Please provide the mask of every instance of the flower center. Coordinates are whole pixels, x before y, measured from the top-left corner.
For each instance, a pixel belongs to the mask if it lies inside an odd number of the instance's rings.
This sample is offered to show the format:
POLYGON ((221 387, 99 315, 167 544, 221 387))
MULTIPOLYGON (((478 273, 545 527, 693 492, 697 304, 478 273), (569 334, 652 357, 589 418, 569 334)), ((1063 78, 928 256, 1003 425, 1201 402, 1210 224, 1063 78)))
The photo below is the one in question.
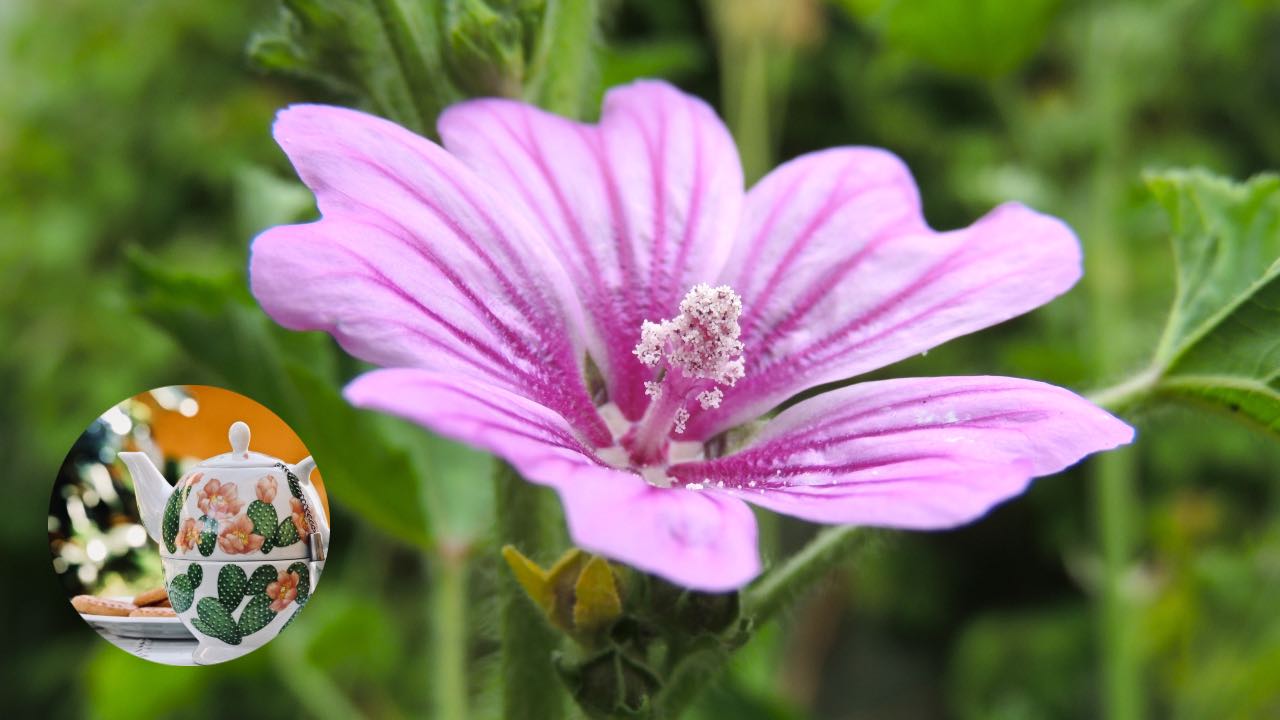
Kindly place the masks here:
POLYGON ((652 399, 644 415, 620 440, 635 466, 643 467, 663 463, 671 436, 683 433, 693 410, 717 408, 723 397, 721 386, 732 387, 744 374, 743 348, 738 320, 742 309, 741 299, 730 286, 713 287, 698 283, 682 299, 677 317, 656 323, 646 320, 641 329, 641 339, 633 351, 642 363, 657 370, 655 379, 645 383, 646 394, 652 399), (696 400, 696 407, 691 408, 690 400, 696 400))

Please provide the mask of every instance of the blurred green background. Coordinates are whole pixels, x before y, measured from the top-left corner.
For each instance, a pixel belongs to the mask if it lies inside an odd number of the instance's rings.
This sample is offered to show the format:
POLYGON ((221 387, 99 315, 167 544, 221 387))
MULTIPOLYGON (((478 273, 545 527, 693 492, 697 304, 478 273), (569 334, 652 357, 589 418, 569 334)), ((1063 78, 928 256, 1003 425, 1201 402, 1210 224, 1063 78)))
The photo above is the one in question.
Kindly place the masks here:
MULTIPOLYGON (((190 3, 167 0, 12 0, 0 4, 0 339, 0 460, 9 476, 0 533, 7 623, 0 713, 8 717, 222 717, 228 698, 253 698, 246 715, 415 717, 433 713, 430 615, 442 589, 465 582, 473 689, 479 714, 492 710, 492 591, 498 566, 487 520, 489 466, 485 460, 397 422, 348 409, 336 392, 360 367, 323 337, 285 333, 264 318, 245 289, 246 248, 256 231, 315 212, 268 133, 272 114, 290 101, 351 101, 352 89, 313 77, 265 75, 245 55, 251 35, 278 21, 278 7, 254 0, 190 3), (241 661, 195 671, 154 666, 109 646, 77 618, 52 571, 43 528, 56 469, 81 431, 105 408, 143 389, 177 383, 208 383, 242 391, 278 412, 316 452, 340 527, 324 582, 305 619, 269 647, 241 661), (381 502, 408 484, 422 501, 418 506, 381 502)), ((1212 0, 1081 2, 974 0, 618 1, 607 3, 596 83, 599 88, 641 76, 663 76, 718 106, 740 139, 750 176, 801 152, 844 143, 887 146, 913 167, 934 227, 959 227, 1004 200, 1020 200, 1068 220, 1085 243, 1088 271, 1082 285, 1046 309, 888 369, 881 376, 985 373, 1029 376, 1085 390, 1118 381, 1149 355, 1173 291, 1167 222, 1142 184, 1145 170, 1195 165, 1238 179, 1280 165, 1280 3, 1212 0)), ((1097 609, 1104 568, 1095 509, 1101 481, 1085 466, 1045 480, 977 525, 947 533, 887 535, 752 641, 690 714, 705 718, 1093 718, 1102 713, 1104 626, 1097 609)), ((1119 460, 1135 493, 1120 529, 1135 558, 1123 571, 1148 715, 1177 718, 1280 718, 1280 452, 1271 439, 1221 417, 1189 409, 1138 416, 1139 442, 1119 460)), ((813 532, 803 524, 770 519, 762 526, 766 559, 786 557, 813 532)))

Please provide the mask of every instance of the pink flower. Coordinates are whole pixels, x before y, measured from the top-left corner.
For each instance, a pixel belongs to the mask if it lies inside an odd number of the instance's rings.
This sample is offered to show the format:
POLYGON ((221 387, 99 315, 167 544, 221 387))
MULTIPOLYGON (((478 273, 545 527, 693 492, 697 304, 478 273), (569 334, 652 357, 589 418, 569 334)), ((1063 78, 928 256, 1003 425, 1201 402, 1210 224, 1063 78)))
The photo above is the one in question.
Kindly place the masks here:
POLYGON ((176 538, 176 546, 179 553, 184 553, 193 548, 197 547, 200 539, 201 529, 194 518, 187 517, 183 522, 176 538))
POLYGON ((693 588, 717 590, 740 587, 760 571, 755 522, 747 502, 817 522, 935 530, 969 522, 1026 488, 1032 478, 1060 471, 1086 455, 1131 441, 1131 428, 1069 391, 1034 381, 997 377, 946 377, 865 382, 798 401, 772 418, 767 414, 806 390, 873 370, 1036 308, 1070 288, 1081 275, 1080 245, 1066 224, 1017 204, 1003 205, 965 229, 937 233, 925 225, 914 181, 898 157, 871 147, 841 147, 801 156, 779 167, 745 193, 739 159, 726 129, 704 103, 660 82, 640 82, 610 91, 597 126, 569 121, 514 101, 491 99, 456 104, 439 119, 444 148, 382 119, 336 107, 295 106, 277 116, 275 136, 316 196, 323 220, 270 229, 255 240, 251 263, 252 290, 268 314, 290 329, 328 331, 353 355, 385 367, 353 381, 345 393, 354 404, 405 416, 441 434, 499 454, 531 481, 557 489, 576 545, 693 588))
POLYGON ((266 475, 258 480, 256 486, 256 491, 257 499, 262 502, 268 504, 272 503, 276 495, 278 486, 276 478, 271 475, 266 475))
POLYGON ((278 574, 278 579, 267 586, 266 591, 267 596, 272 600, 270 607, 273 612, 281 612, 290 603, 296 599, 300 576, 295 572, 281 570, 278 574))
POLYGON ((295 497, 290 497, 290 503, 292 514, 292 520, 299 536, 304 537, 311 532, 306 519, 305 510, 302 501, 295 497))
POLYGON ((224 526, 218 536, 218 544, 222 551, 228 554, 247 554, 259 550, 262 546, 265 540, 264 536, 253 533, 254 524, 247 516, 241 515, 236 517, 224 526))
POLYGON ((236 486, 230 483, 222 484, 217 478, 210 478, 197 493, 197 506, 207 516, 219 519, 230 519, 239 513, 243 503, 238 498, 238 492, 236 486))

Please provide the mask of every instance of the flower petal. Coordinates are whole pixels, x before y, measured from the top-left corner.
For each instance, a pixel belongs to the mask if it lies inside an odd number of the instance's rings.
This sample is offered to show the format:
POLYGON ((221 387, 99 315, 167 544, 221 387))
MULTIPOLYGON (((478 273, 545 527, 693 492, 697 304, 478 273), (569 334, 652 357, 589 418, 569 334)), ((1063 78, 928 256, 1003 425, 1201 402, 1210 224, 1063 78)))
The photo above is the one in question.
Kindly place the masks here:
POLYGON ((446 147, 520 204, 555 248, 586 308, 590 348, 605 377, 610 397, 630 420, 638 419, 647 404, 643 382, 653 377, 653 370, 640 364, 632 354, 643 322, 673 316, 684 293, 695 283, 714 280, 727 257, 740 216, 743 193, 742 170, 732 139, 714 112, 701 101, 660 82, 644 81, 613 89, 607 94, 599 125, 576 123, 514 101, 487 99, 452 105, 440 118, 439 128, 446 147))
POLYGON ((907 168, 892 153, 872 148, 837 148, 800 157, 776 169, 750 191, 735 253, 720 279, 742 295, 746 374, 714 413, 695 414, 688 427, 689 437, 702 440, 726 428, 758 416, 805 389, 870 371, 1034 309, 1070 288, 1081 274, 1080 248, 1074 235, 1064 223, 1016 204, 1004 204, 966 229, 940 233, 930 230, 921 215, 919 197, 907 168))
POLYGON ((576 301, 555 258, 518 213, 502 212, 503 201, 495 191, 444 149, 392 123, 356 111, 324 106, 295 106, 279 113, 274 134, 315 196, 324 219, 315 223, 272 228, 254 240, 250 268, 252 290, 266 312, 291 329, 328 331, 353 355, 381 365, 425 367, 482 378, 554 408, 595 441, 608 442, 608 434, 586 392, 578 362, 576 301))
POLYGON ((353 404, 402 416, 441 434, 497 454, 515 466, 526 480, 556 488, 562 500, 571 537, 582 548, 657 574, 682 585, 705 590, 723 590, 742 586, 759 572, 755 522, 751 510, 737 498, 683 489, 655 488, 633 473, 605 465, 557 413, 519 394, 469 378, 417 369, 390 369, 371 372, 356 379, 344 393, 353 404))
POLYGON ((860 383, 808 399, 778 414, 743 450, 722 458, 673 466, 668 473, 680 481, 718 488, 770 509, 814 521, 919 529, 945 528, 971 521, 999 503, 1023 491, 1032 477, 1058 472, 1087 455, 1128 443, 1134 434, 1129 426, 1068 390, 1035 381, 998 377, 944 377, 860 383))

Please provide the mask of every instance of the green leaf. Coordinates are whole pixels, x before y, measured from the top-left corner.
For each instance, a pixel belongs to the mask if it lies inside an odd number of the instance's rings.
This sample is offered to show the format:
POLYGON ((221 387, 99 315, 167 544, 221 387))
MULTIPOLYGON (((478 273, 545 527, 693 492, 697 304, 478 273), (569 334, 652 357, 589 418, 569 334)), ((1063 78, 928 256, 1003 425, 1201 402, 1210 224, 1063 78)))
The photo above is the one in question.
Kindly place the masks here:
POLYGON ((202 277, 165 267, 139 251, 131 253, 131 264, 140 290, 134 304, 140 313, 170 334, 204 373, 190 379, 238 391, 270 408, 296 432, 314 455, 333 497, 385 531, 401 539, 427 548, 432 541, 419 483, 426 481, 424 450, 414 447, 428 442, 426 433, 401 422, 396 433, 383 430, 397 421, 354 408, 340 395, 345 379, 336 370, 340 361, 346 362, 332 342, 320 333, 292 333, 274 325, 249 296, 243 276, 202 277))
POLYGON ((1017 68, 1039 49, 1059 0, 1024 0, 1017 2, 1002 0, 972 0, 966 3, 947 0, 839 0, 847 11, 880 31, 890 46, 914 58, 943 70, 960 74, 989 77, 1009 72, 1017 68))
POLYGON ((1208 403, 1258 424, 1273 433, 1280 433, 1280 177, 1265 175, 1240 184, 1199 170, 1150 175, 1148 185, 1170 218, 1178 281, 1175 301, 1155 359, 1153 389, 1159 395, 1208 403))
POLYGON ((249 56, 260 69, 316 82, 343 99, 395 121, 427 136, 433 135, 436 115, 447 105, 463 98, 445 73, 434 4, 407 0, 281 0, 275 22, 250 40, 249 56))

